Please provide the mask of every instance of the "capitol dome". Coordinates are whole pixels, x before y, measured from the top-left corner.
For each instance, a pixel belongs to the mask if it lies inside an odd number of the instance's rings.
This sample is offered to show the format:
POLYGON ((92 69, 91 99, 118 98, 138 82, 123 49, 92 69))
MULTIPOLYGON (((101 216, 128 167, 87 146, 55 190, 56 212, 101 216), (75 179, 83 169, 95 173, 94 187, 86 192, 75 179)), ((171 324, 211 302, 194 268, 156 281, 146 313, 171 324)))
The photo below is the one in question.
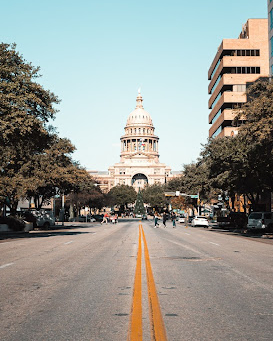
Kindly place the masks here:
POLYGON ((146 111, 144 109, 142 104, 143 100, 139 89, 138 94, 136 101, 137 102, 135 110, 131 112, 127 120, 126 127, 133 126, 153 126, 152 120, 150 114, 146 111))

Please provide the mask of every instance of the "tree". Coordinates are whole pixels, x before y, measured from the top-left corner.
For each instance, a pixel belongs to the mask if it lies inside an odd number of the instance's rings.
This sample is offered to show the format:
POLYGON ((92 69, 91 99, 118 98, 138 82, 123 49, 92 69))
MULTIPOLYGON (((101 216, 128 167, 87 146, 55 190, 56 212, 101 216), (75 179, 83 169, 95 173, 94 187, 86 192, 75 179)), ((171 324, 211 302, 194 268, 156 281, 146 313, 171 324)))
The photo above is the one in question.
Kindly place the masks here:
POLYGON ((131 204, 135 202, 137 195, 136 191, 135 190, 132 186, 124 185, 117 185, 110 190, 107 196, 109 204, 113 206, 120 206, 121 210, 123 210, 128 207, 128 204, 131 204))
POLYGON ((235 124, 242 119, 244 123, 241 126, 238 134, 242 141, 244 141, 247 152, 249 166, 254 182, 258 181, 259 185, 257 189, 257 194, 263 190, 269 191, 273 192, 273 178, 272 174, 273 166, 273 83, 268 81, 268 79, 255 82, 247 88, 247 101, 241 108, 237 110, 237 115, 235 118, 235 124))
POLYGON ((142 193, 144 202, 157 210, 160 208, 162 208, 167 203, 166 198, 164 192, 164 186, 157 184, 153 184, 155 185, 149 185, 145 187, 142 193))
POLYGON ((15 212, 19 199, 24 196, 29 185, 21 172, 22 168, 33 155, 41 154, 50 145, 51 135, 47 125, 50 119, 54 119, 56 111, 54 105, 60 102, 57 97, 51 92, 45 89, 35 81, 39 76, 39 68, 33 67, 31 63, 27 63, 19 53, 15 50, 16 46, 1 43, 0 46, 0 200, 7 203, 10 207, 11 213, 15 212))
POLYGON ((136 201, 134 211, 135 214, 139 214, 141 215, 145 214, 145 208, 143 203, 143 199, 141 191, 139 189, 139 192, 138 192, 136 201))
MULTIPOLYGON (((181 176, 173 179, 168 182, 165 186, 166 190, 178 191, 187 195, 191 195, 195 195, 199 194, 200 199, 204 201, 209 201, 216 196, 210 185, 210 181, 209 179, 208 168, 206 162, 201 156, 196 163, 192 162, 191 164, 186 164, 182 167, 184 168, 181 176)), ((185 204, 192 204, 196 206, 197 204, 196 200, 192 200, 186 195, 185 204)))
POLYGON ((235 125, 243 121, 237 136, 217 139, 210 139, 202 152, 202 156, 208 168, 208 174, 211 184, 214 188, 228 192, 232 200, 232 208, 234 208, 234 194, 245 195, 251 203, 253 209, 258 208, 259 202, 263 192, 268 191, 273 191, 273 179, 272 175, 273 163, 273 85, 267 81, 259 81, 251 85, 247 90, 247 95, 248 101, 242 107, 237 110, 237 114, 234 121, 235 125))
POLYGON ((73 191, 68 195, 68 199, 73 206, 75 211, 78 216, 82 208, 87 207, 95 209, 101 209, 105 204, 105 196, 102 192, 100 188, 94 182, 91 176, 86 172, 86 176, 82 176, 82 179, 79 179, 78 184, 78 188, 73 191))

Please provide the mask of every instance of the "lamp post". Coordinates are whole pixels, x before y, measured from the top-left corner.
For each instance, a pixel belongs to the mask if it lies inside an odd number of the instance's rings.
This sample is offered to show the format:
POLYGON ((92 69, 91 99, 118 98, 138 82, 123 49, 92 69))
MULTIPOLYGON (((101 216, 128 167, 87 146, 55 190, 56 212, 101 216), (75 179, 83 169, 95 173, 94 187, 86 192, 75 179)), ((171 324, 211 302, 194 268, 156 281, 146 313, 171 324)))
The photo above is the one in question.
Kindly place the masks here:
POLYGON ((65 215, 64 212, 65 214, 64 209, 64 204, 65 200, 64 193, 62 195, 62 226, 64 226, 64 217, 65 215))

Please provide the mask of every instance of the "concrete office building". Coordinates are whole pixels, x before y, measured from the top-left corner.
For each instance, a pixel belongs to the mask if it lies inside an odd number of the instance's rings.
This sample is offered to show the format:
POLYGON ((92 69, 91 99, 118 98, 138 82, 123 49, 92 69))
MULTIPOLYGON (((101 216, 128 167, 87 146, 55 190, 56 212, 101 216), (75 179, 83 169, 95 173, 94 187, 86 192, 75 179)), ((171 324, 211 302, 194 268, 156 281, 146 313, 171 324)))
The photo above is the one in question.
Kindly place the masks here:
POLYGON ((211 110, 209 116, 209 124, 211 124, 209 131, 209 137, 219 137, 236 135, 238 131, 238 127, 233 127, 232 122, 235 108, 246 102, 246 84, 254 81, 261 77, 269 77, 268 40, 268 19, 249 19, 243 27, 238 39, 224 39, 219 47, 208 73, 209 84, 208 91, 210 96, 209 101, 209 109, 211 110))
POLYGON ((269 68, 270 76, 272 76, 273 74, 273 0, 268 0, 268 27, 269 51, 269 68))

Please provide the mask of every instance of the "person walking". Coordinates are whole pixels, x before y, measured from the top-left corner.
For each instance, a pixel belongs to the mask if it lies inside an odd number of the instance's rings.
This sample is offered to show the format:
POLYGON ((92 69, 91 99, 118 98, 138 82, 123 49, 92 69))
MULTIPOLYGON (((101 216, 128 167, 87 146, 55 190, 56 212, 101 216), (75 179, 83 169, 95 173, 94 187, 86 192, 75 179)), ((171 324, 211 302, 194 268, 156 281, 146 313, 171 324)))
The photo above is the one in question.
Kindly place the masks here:
POLYGON ((173 211, 171 217, 173 224, 173 228, 177 227, 176 226, 176 215, 173 211))
POLYGON ((108 215, 106 212, 103 217, 103 219, 101 223, 101 224, 106 223, 107 225, 108 221, 108 215))
POLYGON ((163 221, 164 228, 166 228, 166 224, 167 216, 165 211, 163 214, 163 219, 162 217, 163 221))
POLYGON ((160 227, 159 226, 159 225, 158 221, 159 217, 157 213, 155 213, 154 218, 154 225, 155 223, 154 228, 160 227))

